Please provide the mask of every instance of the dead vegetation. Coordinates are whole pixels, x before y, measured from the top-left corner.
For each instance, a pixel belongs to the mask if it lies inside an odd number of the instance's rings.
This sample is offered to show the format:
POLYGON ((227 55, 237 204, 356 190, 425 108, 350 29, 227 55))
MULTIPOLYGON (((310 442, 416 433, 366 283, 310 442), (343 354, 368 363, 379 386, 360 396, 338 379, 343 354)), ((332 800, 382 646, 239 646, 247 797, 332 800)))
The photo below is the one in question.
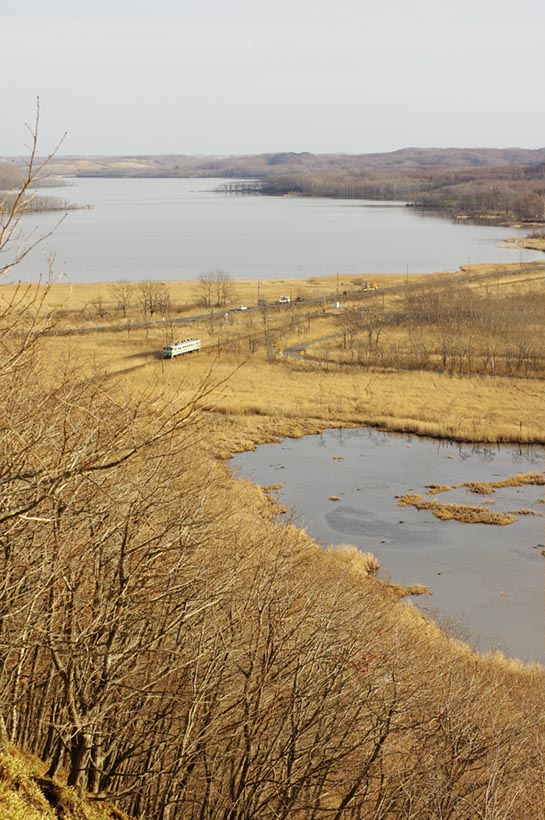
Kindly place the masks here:
POLYGON ((44 765, 37 759, 29 755, 24 755, 13 751, 0 754, 0 814, 4 820, 47 820, 57 818, 68 820, 130 820, 125 814, 106 801, 101 801, 94 804, 77 799, 73 791, 59 781, 44 776, 44 765))
POLYGON ((313 349, 311 356, 361 367, 397 370, 428 371, 452 374, 544 378, 545 362, 542 351, 541 336, 544 290, 542 265, 524 266, 512 281, 499 271, 496 280, 492 275, 469 276, 465 282, 451 280, 447 277, 418 283, 407 282, 405 291, 399 287, 396 299, 385 300, 379 293, 365 305, 346 305, 338 317, 338 336, 313 349))
POLYGON ((405 494, 398 499, 398 506, 412 506, 419 510, 430 510, 439 520, 454 520, 464 523, 474 523, 493 524, 503 526, 513 523, 520 515, 542 515, 532 508, 523 508, 498 512, 491 511, 486 507, 494 502, 490 500, 483 501, 481 506, 475 506, 452 503, 443 503, 430 496, 462 488, 472 493, 486 495, 493 494, 497 489, 510 487, 533 486, 545 486, 545 474, 532 472, 530 473, 518 473, 514 476, 502 480, 491 482, 468 482, 452 485, 442 485, 436 484, 426 485, 427 495, 411 494, 405 494))
POLYGON ((455 486, 467 488, 472 493, 489 495, 494 493, 497 489, 509 487, 518 487, 531 485, 534 486, 545 486, 545 474, 533 472, 524 474, 518 473, 514 476, 503 480, 492 482, 467 482, 455 486))
POLYGON ((462 523, 483 524, 490 524, 502 526, 510 524, 517 520, 514 513, 497 513, 484 506, 471 506, 452 503, 442 503, 434 499, 428 499, 421 495, 409 494, 398 499, 398 506, 412 506, 419 510, 430 510, 434 516, 442 520, 455 520, 462 523))

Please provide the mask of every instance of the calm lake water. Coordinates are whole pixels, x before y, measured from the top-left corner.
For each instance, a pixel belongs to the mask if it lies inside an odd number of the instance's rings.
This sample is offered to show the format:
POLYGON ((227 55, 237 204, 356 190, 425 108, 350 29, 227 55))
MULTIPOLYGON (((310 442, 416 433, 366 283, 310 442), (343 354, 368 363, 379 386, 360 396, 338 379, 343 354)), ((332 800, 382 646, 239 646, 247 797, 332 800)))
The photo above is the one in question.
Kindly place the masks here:
MULTIPOLYGON (((16 270, 16 278, 34 277, 47 270, 44 253, 56 253, 56 271, 63 267, 72 282, 155 279, 168 280, 196 278, 201 272, 221 268, 239 279, 303 278, 328 274, 386 273, 413 272, 452 271, 468 263, 543 260, 543 254, 497 247, 506 236, 524 235, 526 231, 461 223, 439 216, 423 215, 401 203, 342 200, 233 196, 212 192, 223 180, 219 179, 74 179, 74 187, 46 190, 45 195, 56 195, 75 203, 94 206, 89 210, 72 211, 38 251, 16 270)), ((45 234, 56 223, 58 216, 43 214, 26 217, 28 227, 45 234)))
MULTIPOLYGON (((458 484, 468 481, 495 481, 522 472, 543 471, 543 448, 491 447, 462 445, 360 429, 334 431, 259 447, 256 451, 237 455, 231 463, 236 472, 262 485, 284 484, 278 495, 297 522, 322 544, 348 543, 375 554, 381 563, 381 576, 403 584, 424 583, 433 595, 414 597, 415 603, 479 649, 499 648, 514 657, 544 662, 543 579, 544 519, 540 516, 520 516, 516 522, 505 527, 438 520, 429 512, 398 506, 396 497, 409 492, 424 493, 426 484, 458 484), (338 496, 341 500, 333 503, 330 496, 338 496)), ((543 488, 533 487, 499 489, 489 497, 494 511, 529 508, 543 514, 543 488)), ((486 498, 460 489, 439 495, 440 500, 476 505, 486 498)))

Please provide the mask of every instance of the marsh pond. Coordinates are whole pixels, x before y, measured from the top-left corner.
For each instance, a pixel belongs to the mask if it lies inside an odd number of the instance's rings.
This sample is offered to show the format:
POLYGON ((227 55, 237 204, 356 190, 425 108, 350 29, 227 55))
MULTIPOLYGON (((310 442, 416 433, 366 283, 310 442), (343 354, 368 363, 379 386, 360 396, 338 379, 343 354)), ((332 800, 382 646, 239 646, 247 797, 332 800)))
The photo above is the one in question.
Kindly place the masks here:
POLYGON ((449 631, 482 651, 497 649, 522 660, 544 662, 543 581, 544 520, 543 487, 533 485, 500 487, 476 496, 466 486, 441 492, 441 503, 480 506, 498 513, 515 510, 514 521, 506 526, 438 519, 430 510, 398 505, 400 496, 426 493, 430 484, 451 487, 469 482, 498 482, 518 474, 543 472, 544 449, 537 447, 470 445, 385 433, 365 428, 332 430, 316 435, 258 447, 255 451, 238 454, 231 462, 234 472, 263 486, 282 485, 275 493, 298 525, 305 528, 320 544, 352 544, 377 556, 381 566, 379 576, 409 586, 419 583, 427 586, 431 594, 413 597, 415 603, 449 631))

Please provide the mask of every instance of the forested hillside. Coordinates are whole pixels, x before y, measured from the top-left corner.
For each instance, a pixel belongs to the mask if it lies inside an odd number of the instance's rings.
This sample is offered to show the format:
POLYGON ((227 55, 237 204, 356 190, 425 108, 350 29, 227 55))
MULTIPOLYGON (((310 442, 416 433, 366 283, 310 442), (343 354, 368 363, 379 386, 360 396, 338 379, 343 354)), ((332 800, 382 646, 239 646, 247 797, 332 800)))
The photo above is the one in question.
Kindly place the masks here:
POLYGON ((262 177, 280 173, 308 173, 350 171, 355 173, 364 171, 383 170, 399 173, 438 169, 443 171, 461 169, 472 171, 479 169, 499 169, 511 166, 530 167, 545 163, 545 148, 536 149, 448 148, 406 148, 388 153, 360 154, 315 154, 308 152, 287 152, 234 156, 192 156, 181 154, 110 156, 57 156, 51 164, 52 171, 79 176, 149 176, 153 177, 188 176, 262 177))
POLYGON ((273 174, 247 184, 224 184, 223 189, 231 192, 277 195, 319 196, 337 198, 407 200, 411 205, 446 211, 459 215, 494 219, 498 221, 511 220, 543 222, 545 185, 541 164, 526 167, 517 166, 483 167, 469 170, 465 168, 403 168, 393 170, 389 167, 375 169, 273 174))

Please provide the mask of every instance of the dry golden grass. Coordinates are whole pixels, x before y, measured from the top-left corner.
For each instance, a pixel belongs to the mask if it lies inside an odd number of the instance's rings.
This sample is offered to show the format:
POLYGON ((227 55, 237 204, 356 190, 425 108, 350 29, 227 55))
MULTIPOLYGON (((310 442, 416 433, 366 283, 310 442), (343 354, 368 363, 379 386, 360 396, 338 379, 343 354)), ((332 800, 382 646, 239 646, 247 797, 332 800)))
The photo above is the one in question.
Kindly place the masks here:
POLYGON ((415 494, 408 494, 399 498, 398 506, 412 506, 419 510, 428 510, 441 520, 455 520, 459 522, 475 524, 479 523, 502 526, 510 524, 517 520, 514 512, 508 512, 497 513, 488 509, 487 507, 462 505, 454 503, 443 503, 415 494))
POLYGON ((348 568, 352 572, 367 577, 374 574, 379 570, 380 566, 379 562, 373 554, 368 552, 363 552, 355 546, 346 544, 338 544, 328 548, 326 552, 334 557, 338 563, 348 568))
POLYGON ((62 817, 66 820, 129 820, 125 814, 104 801, 88 803, 77 799, 73 791, 56 780, 44 777, 45 766, 37 758, 13 750, 11 754, 0 754, 0 817, 4 820, 45 820, 62 817))
POLYGON ((431 484, 429 485, 425 485, 429 495, 441 493, 446 492, 454 488, 448 485, 431 484))
POLYGON ((406 588, 407 592, 405 593, 408 595, 420 595, 431 594, 429 588, 424 585, 420 584, 414 584, 406 588))
MULTIPOLYGON (((212 370, 214 380, 225 383, 214 399, 213 413, 221 416, 219 444, 223 455, 284 435, 303 435, 331 426, 375 425, 384 429, 469 441, 515 441, 541 444, 545 439, 545 407, 542 384, 535 380, 457 376, 420 372, 375 373, 278 357, 270 362, 261 350, 250 356, 243 340, 238 353, 218 353, 215 347, 183 360, 162 361, 158 358, 161 347, 168 341, 166 328, 161 326, 145 329, 65 337, 50 337, 43 340, 49 360, 61 362, 77 361, 83 373, 90 375, 97 371, 123 373, 129 390, 143 390, 157 384, 176 395, 182 384, 196 384, 212 370)), ((198 335, 206 346, 213 341, 203 322, 191 327, 187 335, 198 335)), ((330 329, 327 318, 322 326, 325 336, 330 329)))
POLYGON ((412 506, 419 510, 425 509, 431 511, 438 518, 442 520, 456 520, 463 523, 480 523, 502 525, 510 524, 517 520, 517 516, 524 515, 540 516, 544 515, 533 509, 527 508, 508 510, 498 513, 488 510, 486 505, 496 503, 492 500, 484 500, 480 506, 471 506, 452 503, 442 503, 428 497, 434 495, 456 489, 464 488, 472 493, 487 495, 494 493, 499 488, 527 486, 545 486, 545 477, 544 473, 530 472, 532 473, 518 473, 514 476, 495 482, 466 482, 454 485, 444 485, 436 484, 426 485, 427 495, 407 494, 399 498, 398 506, 412 506))
MULTIPOLYGON (((329 311, 339 288, 340 300, 343 306, 352 303, 351 297, 343 296, 343 291, 358 293, 360 284, 372 280, 379 284, 379 291, 366 294, 366 303, 379 304, 388 308, 392 302, 403 298, 403 293, 391 294, 381 289, 406 284, 406 276, 397 274, 345 275, 338 282, 336 276, 311 277, 307 279, 245 280, 235 280, 232 303, 226 307, 234 307, 240 304, 255 306, 259 298, 267 300, 268 305, 273 305, 281 295, 289 295, 293 301, 292 310, 306 313, 309 309, 309 303, 294 304, 297 296, 305 300, 328 298, 327 305, 329 311)), ((58 327, 83 327, 96 324, 103 325, 140 321, 144 318, 136 304, 131 305, 126 320, 117 306, 114 292, 115 282, 72 283, 61 278, 50 288, 37 284, 38 289, 48 290, 43 309, 57 314, 58 327), (97 303, 105 314, 99 317, 97 303)), ((196 281, 174 281, 164 281, 170 295, 171 307, 169 314, 173 318, 201 313, 203 309, 198 305, 195 293, 196 281)), ((472 282, 469 287, 478 287, 487 282, 479 283, 479 276, 497 272, 503 274, 511 268, 519 269, 521 265, 476 265, 471 267, 472 282)), ((452 278, 452 274, 411 274, 408 281, 411 285, 420 283, 433 284, 452 278)), ((17 286, 3 283, 0 287, 0 300, 9 299, 17 286)), ((468 272, 462 266, 460 276, 468 272)), ((501 277, 502 284, 511 280, 501 277)), ((138 287, 138 282, 134 282, 135 291, 138 287)))
POLYGON ((466 482, 461 484, 455 486, 467 488, 471 493, 490 495, 500 488, 526 486, 530 485, 537 486, 545 486, 545 474, 541 473, 533 472, 531 473, 518 473, 514 476, 503 480, 492 482, 466 482))
MULTIPOLYGON (((225 416, 224 426, 235 426, 246 438, 249 432, 255 443, 272 440, 276 436, 297 436, 326 427, 372 425, 385 429, 467 441, 512 441, 541 444, 545 439, 545 415, 542 386, 536 381, 481 377, 453 377, 422 372, 412 373, 368 373, 309 366, 296 360, 267 362, 264 356, 257 354, 241 362, 242 356, 203 353, 187 362, 152 362, 126 375, 128 383, 137 390, 158 380, 167 390, 176 391, 181 380, 198 382, 212 367, 215 380, 225 383, 214 404, 214 412, 225 416)), ((247 440, 240 446, 234 441, 234 451, 246 448, 247 440)))
MULTIPOLYGON (((40 291, 47 291, 43 309, 57 314, 59 327, 78 327, 90 324, 108 325, 115 322, 126 324, 127 320, 141 321, 145 318, 134 302, 127 312, 125 319, 117 306, 114 290, 115 282, 80 283, 76 284, 60 279, 50 288, 45 285, 35 285, 40 291), (99 316, 97 304, 105 315, 99 316)), ((337 286, 336 277, 314 277, 307 279, 291 279, 261 280, 234 280, 234 291, 232 301, 225 309, 240 305, 257 306, 258 299, 265 299, 270 307, 275 305, 281 295, 291 296, 293 310, 307 311, 309 307, 306 303, 294 304, 297 297, 306 300, 329 298, 329 308, 337 286)), ((195 290, 197 281, 164 281, 171 300, 169 315, 174 318, 207 312, 199 305, 195 290)), ((383 286, 400 284, 405 278, 392 274, 383 274, 374 278, 383 286)), ((370 277, 356 276, 339 283, 340 288, 358 292, 357 280, 368 281, 370 277)), ((1 284, 0 289, 0 300, 8 300, 13 294, 18 285, 1 284)), ((138 290, 138 282, 133 282, 134 290, 138 290)), ((281 312, 287 313, 287 308, 282 308, 281 312)))
MULTIPOLYGON (((353 545, 347 544, 332 545, 325 550, 330 560, 334 560, 338 567, 348 570, 352 574, 368 579, 374 578, 380 567, 379 562, 374 554, 367 552, 363 552, 353 545)), ((382 580, 376 582, 382 592, 397 601, 410 595, 419 595, 430 594, 429 588, 421 584, 416 584, 409 586, 382 580)))
POLYGON ((522 515, 536 516, 543 517, 543 513, 542 513, 530 508, 517 508, 519 509, 508 510, 504 512, 509 515, 519 516, 522 515))
POLYGON ((444 630, 428 617, 411 601, 405 600, 399 610, 404 622, 416 629, 421 638, 426 640, 431 648, 447 652, 452 659, 467 659, 473 661, 484 674, 488 673, 493 675, 497 672, 513 676, 512 685, 517 686, 518 684, 541 687, 543 679, 543 666, 538 663, 525 663, 519 659, 506 656, 503 652, 495 650, 484 653, 478 653, 465 641, 458 638, 447 636, 444 630))
POLYGON ((545 251, 545 238, 535 237, 523 237, 525 238, 516 237, 514 238, 509 238, 505 240, 505 246, 512 246, 534 250, 545 251))

